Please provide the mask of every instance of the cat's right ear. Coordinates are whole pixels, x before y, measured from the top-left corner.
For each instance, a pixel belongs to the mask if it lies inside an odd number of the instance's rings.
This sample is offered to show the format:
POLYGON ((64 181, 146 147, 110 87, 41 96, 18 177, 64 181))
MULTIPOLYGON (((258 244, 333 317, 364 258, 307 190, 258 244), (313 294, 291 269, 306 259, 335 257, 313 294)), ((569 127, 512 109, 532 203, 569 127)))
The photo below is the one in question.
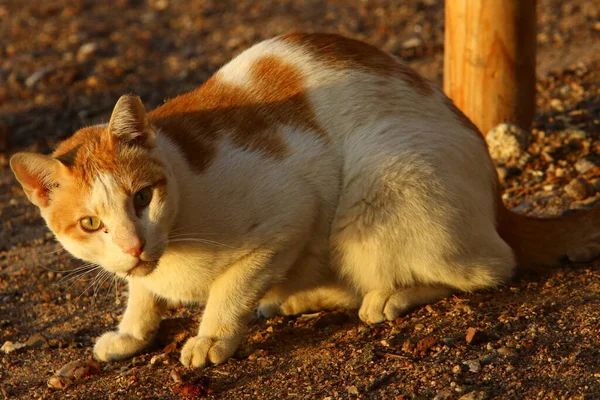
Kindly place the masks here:
POLYGON ((10 165, 17 179, 21 184, 27 197, 32 203, 41 208, 45 208, 49 205, 51 192, 59 185, 59 177, 64 174, 67 167, 57 160, 51 157, 45 155, 34 153, 23 153, 14 154, 10 160, 10 165))
POLYGON ((115 139, 124 143, 137 144, 147 148, 153 148, 155 145, 155 134, 154 129, 148 118, 145 108, 140 98, 134 95, 123 95, 118 100, 113 110, 108 127, 108 130, 110 134, 111 140, 115 139))

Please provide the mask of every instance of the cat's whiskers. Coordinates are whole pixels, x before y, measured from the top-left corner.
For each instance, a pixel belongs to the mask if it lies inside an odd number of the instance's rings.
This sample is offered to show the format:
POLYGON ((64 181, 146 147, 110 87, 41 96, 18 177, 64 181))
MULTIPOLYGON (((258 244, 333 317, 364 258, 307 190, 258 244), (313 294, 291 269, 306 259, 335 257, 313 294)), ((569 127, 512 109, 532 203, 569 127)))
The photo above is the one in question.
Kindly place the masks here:
POLYGON ((69 272, 64 276, 60 278, 55 284, 60 284, 64 282, 67 282, 71 280, 75 277, 80 277, 78 276, 84 275, 100 267, 95 264, 87 264, 73 270, 67 271, 61 271, 64 272, 69 272))
MULTIPOLYGON (((71 278, 72 282, 65 290, 61 292, 61 295, 63 295, 68 291, 84 276, 101 268, 101 266, 96 266, 98 267, 92 268, 76 276, 71 278)), ((98 275, 97 273, 96 276, 98 275)), ((96 277, 92 278, 93 279, 96 277)))

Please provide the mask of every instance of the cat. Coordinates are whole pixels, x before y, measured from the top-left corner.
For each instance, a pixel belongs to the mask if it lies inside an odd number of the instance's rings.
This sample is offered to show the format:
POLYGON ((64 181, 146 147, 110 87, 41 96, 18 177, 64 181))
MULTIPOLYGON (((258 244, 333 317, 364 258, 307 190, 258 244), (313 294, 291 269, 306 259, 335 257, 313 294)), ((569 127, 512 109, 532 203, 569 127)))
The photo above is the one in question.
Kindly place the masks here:
POLYGON ((371 325, 399 317, 415 307, 437 301, 457 291, 472 291, 506 283, 518 266, 552 266, 564 259, 584 262, 600 254, 599 207, 560 218, 538 219, 513 213, 502 204, 496 171, 481 133, 438 88, 393 57, 368 44, 332 34, 291 34, 260 42, 237 56, 197 89, 170 100, 149 113, 136 95, 124 95, 117 100, 108 124, 84 127, 60 144, 51 156, 18 152, 9 161, 17 179, 61 244, 75 257, 99 265, 129 282, 129 299, 118 330, 98 337, 93 356, 103 361, 124 359, 144 350, 152 341, 168 302, 205 303, 197 335, 188 340, 181 350, 181 363, 188 368, 223 363, 236 352, 254 310, 265 317, 339 307, 358 308, 359 319, 371 325))

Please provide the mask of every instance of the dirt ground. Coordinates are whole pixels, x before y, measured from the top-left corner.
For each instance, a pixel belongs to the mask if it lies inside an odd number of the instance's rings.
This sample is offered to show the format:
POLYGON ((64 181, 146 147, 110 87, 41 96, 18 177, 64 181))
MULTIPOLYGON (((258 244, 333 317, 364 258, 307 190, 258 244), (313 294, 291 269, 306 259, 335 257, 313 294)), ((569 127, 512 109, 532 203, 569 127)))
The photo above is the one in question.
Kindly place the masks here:
MULTIPOLYGON (((185 371, 179 367, 178 354, 183 340, 195 331, 201 309, 197 307, 173 310, 163 323, 156 347, 130 361, 82 366, 83 377, 63 390, 48 387, 49 378, 66 363, 89 358, 94 338, 117 325, 126 297, 126 286, 109 280, 102 283, 87 275, 78 279, 70 273, 79 265, 57 244, 13 178, 7 165, 10 154, 24 150, 46 152, 79 127, 106 120, 118 96, 129 91, 139 94, 149 108, 200 83, 235 54, 258 40, 293 30, 336 32, 367 41, 403 58, 428 78, 441 84, 443 41, 443 1, 325 0, 274 1, 226 0, 119 0, 108 2, 65 0, 7 1, 0 2, 0 345, 22 347, 9 353, 0 352, 0 395, 7 398, 80 399, 210 398, 311 399, 363 398, 368 399, 600 399, 600 263, 564 266, 538 274, 524 272, 506 287, 473 294, 461 294, 417 310, 397 320, 372 327, 362 324, 354 311, 339 311, 251 322, 248 341, 230 362, 203 370, 185 371), (468 328, 476 334, 470 344, 466 339, 468 328)), ((600 195, 600 8, 595 1, 538 0, 538 108, 530 145, 515 162, 501 166, 506 203, 520 212, 547 215, 590 206, 600 195)))

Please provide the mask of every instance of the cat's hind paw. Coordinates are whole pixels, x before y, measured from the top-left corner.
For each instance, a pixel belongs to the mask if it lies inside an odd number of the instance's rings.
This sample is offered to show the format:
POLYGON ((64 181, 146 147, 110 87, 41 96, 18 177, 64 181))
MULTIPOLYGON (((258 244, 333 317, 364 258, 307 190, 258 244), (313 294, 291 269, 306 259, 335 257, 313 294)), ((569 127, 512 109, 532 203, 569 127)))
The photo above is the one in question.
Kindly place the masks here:
POLYGON ((209 363, 216 364, 220 364, 228 360, 235 352, 240 342, 240 338, 217 338, 198 336, 194 336, 187 341, 182 350, 180 360, 183 365, 188 368, 205 368, 209 363))
POLYGON ((97 339, 93 351, 94 357, 100 361, 111 361, 122 360, 133 356, 148 346, 149 342, 138 339, 132 336, 113 331, 104 334, 97 339))
POLYGON ((283 315, 281 307, 278 303, 260 303, 256 311, 258 317, 268 319, 278 316, 283 315))

